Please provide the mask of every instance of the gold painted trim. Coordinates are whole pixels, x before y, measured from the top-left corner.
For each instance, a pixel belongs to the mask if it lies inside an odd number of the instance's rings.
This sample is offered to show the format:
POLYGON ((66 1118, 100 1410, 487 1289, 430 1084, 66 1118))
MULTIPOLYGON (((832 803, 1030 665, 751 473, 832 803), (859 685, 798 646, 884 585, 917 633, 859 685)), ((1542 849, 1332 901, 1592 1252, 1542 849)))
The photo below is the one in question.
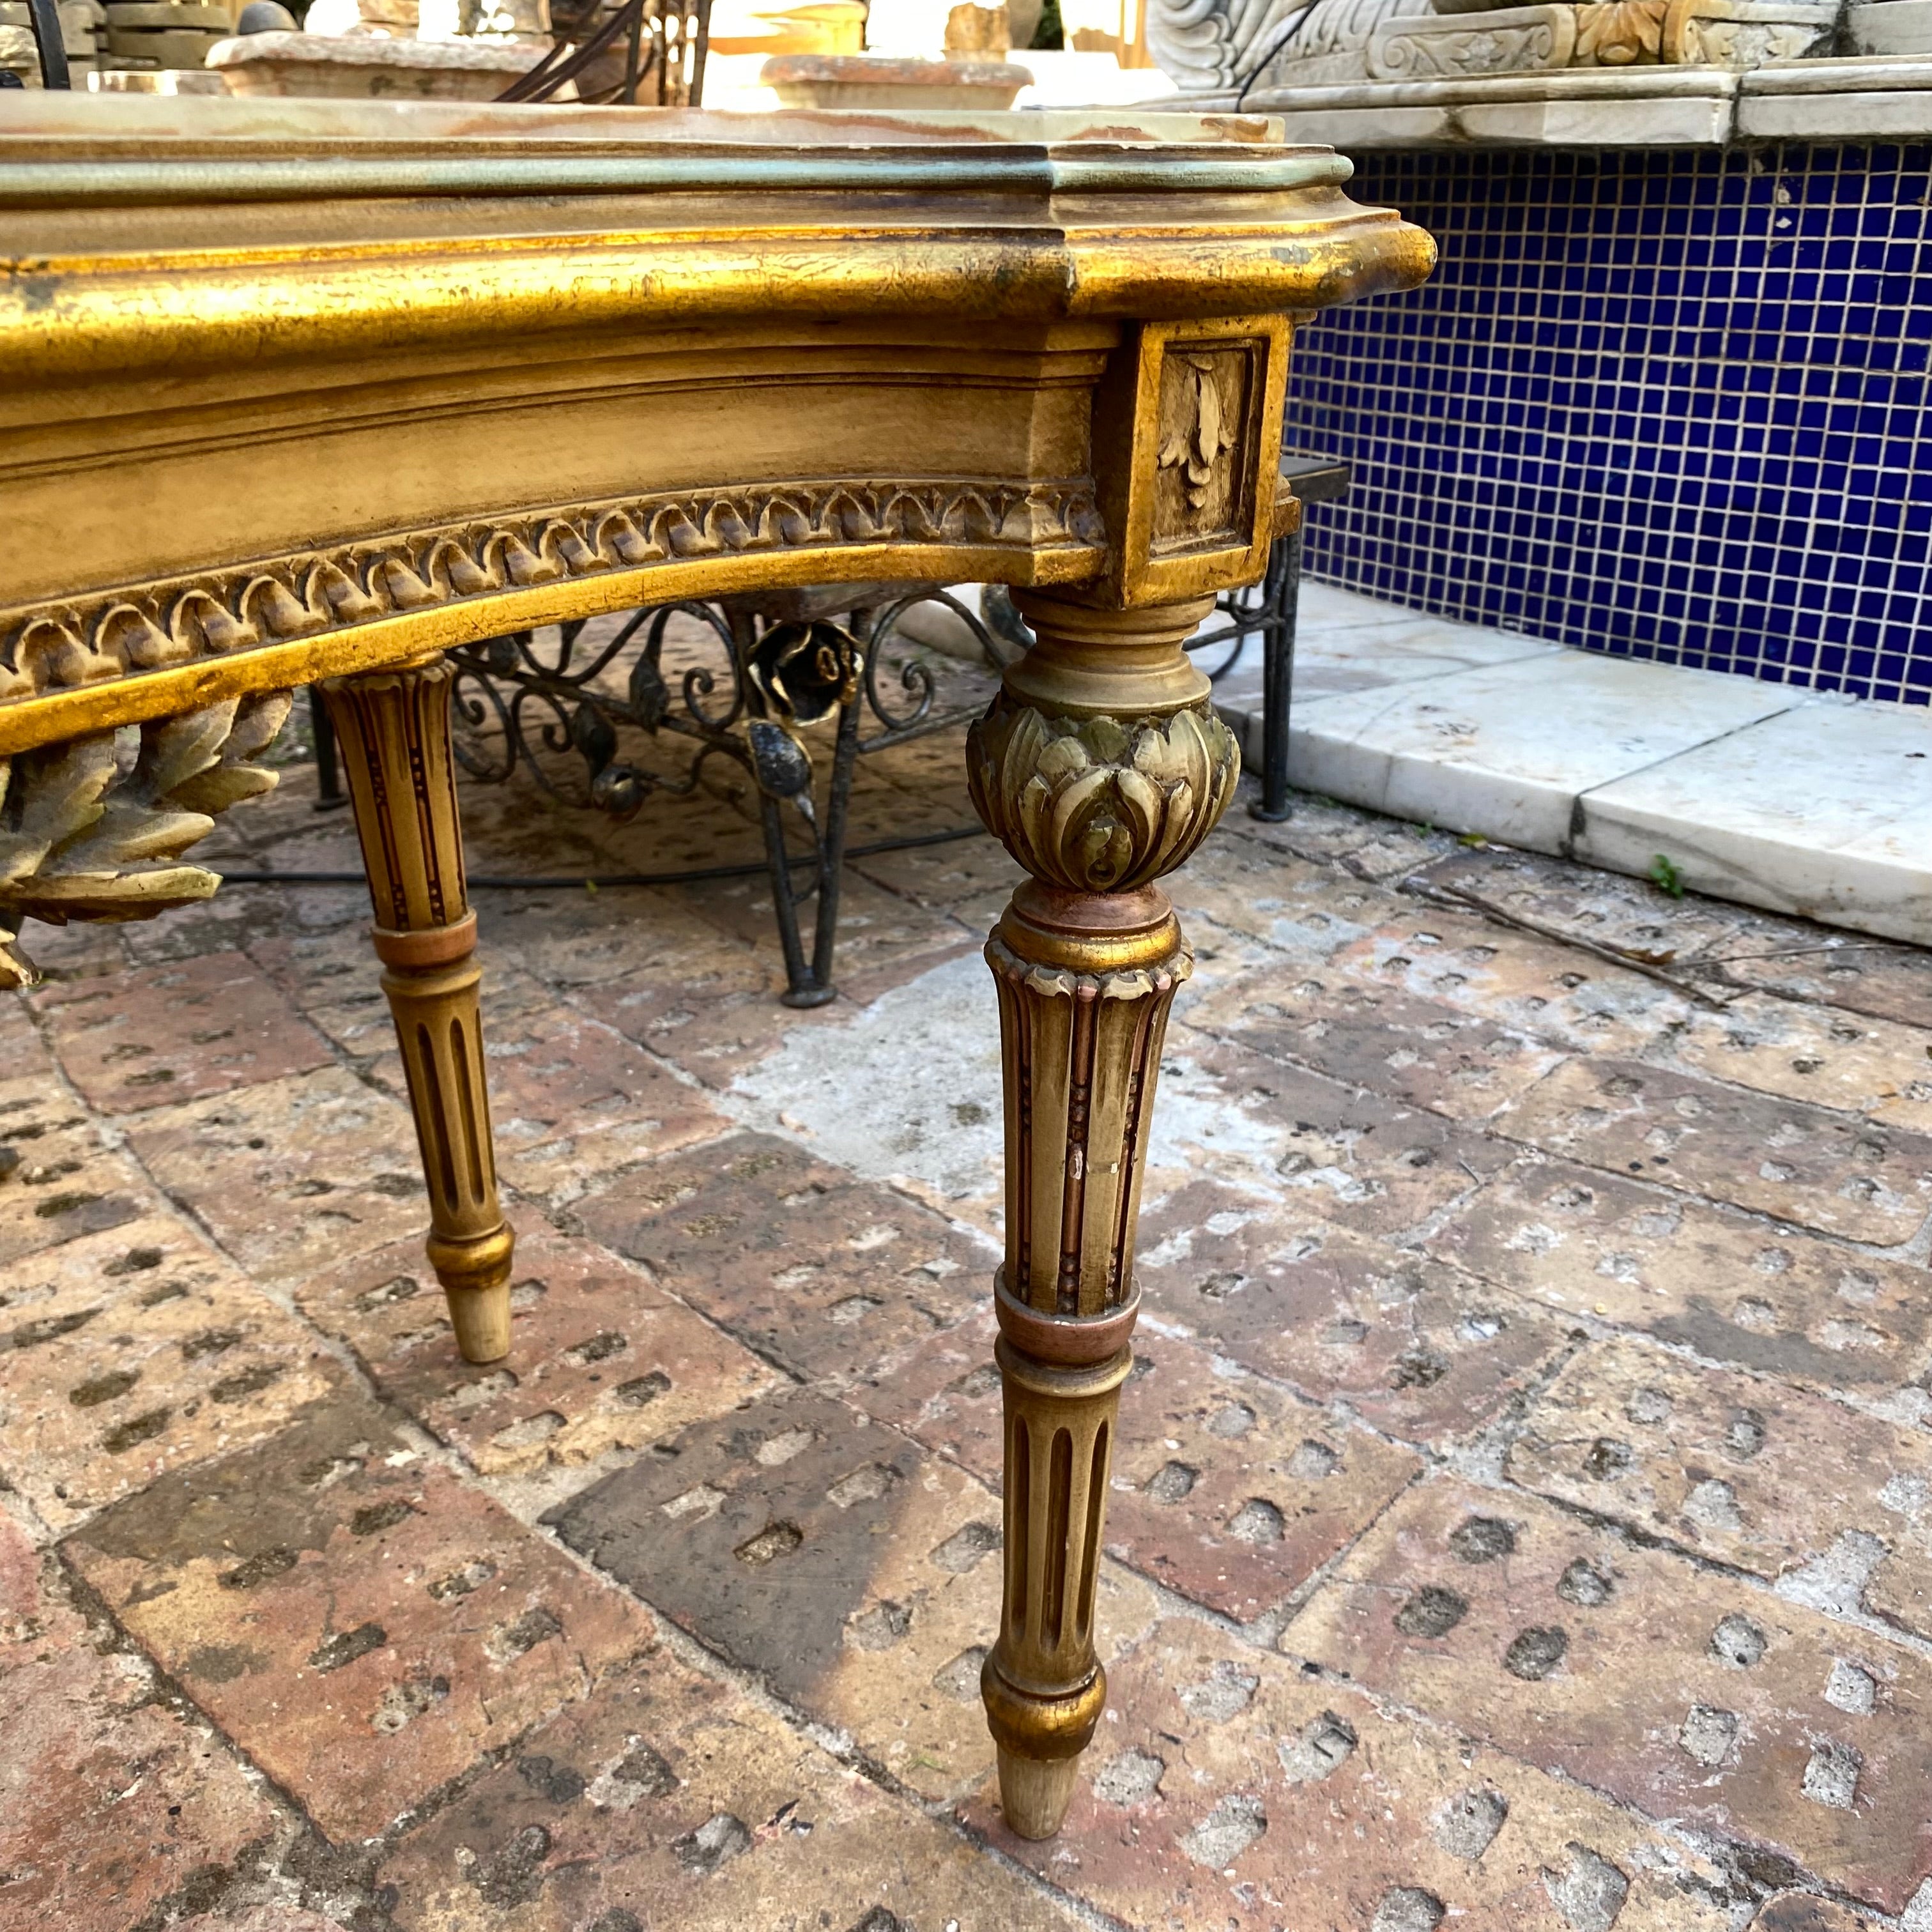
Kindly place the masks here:
POLYGON ((341 248, 326 239, 266 242, 178 268, 162 254, 99 254, 56 245, 0 288, 0 379, 22 382, 212 367, 230 368, 550 335, 560 330, 702 326, 728 319, 802 315, 932 316, 1008 323, 1198 314, 1210 302, 1245 313, 1306 310, 1418 284, 1434 266, 1433 242, 1393 212, 1337 202, 1311 208, 1283 194, 1272 220, 1226 235, 1185 207, 1168 232, 1118 233, 1058 208, 1058 223, 991 229, 952 235, 922 224, 900 230, 832 230, 810 221, 721 233, 544 234, 532 238, 443 233, 341 248))
POLYGON ((0 755, 259 691, 376 669, 411 656, 542 624, 697 596, 830 581, 868 580, 1067 583, 1094 576, 1104 560, 1091 484, 1084 478, 1027 487, 976 478, 777 484, 639 499, 446 526, 0 613, 0 755))

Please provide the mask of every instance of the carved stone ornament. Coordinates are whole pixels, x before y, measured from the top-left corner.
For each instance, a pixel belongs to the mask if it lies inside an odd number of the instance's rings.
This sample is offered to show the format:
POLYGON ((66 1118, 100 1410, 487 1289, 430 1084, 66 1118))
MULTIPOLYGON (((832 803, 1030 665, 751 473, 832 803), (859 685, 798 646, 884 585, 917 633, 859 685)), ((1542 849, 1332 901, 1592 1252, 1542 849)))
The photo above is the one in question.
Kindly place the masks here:
POLYGON ((1702 64, 1742 70, 1771 60, 1828 54, 1838 15, 1831 0, 1556 0, 1556 4, 1526 5, 1505 0, 1148 0, 1148 42, 1162 68, 1188 93, 1261 109, 1275 104, 1274 91, 1382 80, 1401 81, 1645 64, 1702 64))
POLYGON ((276 736, 290 710, 290 694, 281 692, 224 702, 183 716, 85 737, 0 761, 0 987, 32 985, 40 975, 13 943, 25 917, 52 922, 134 920, 210 897, 220 883, 214 872, 176 862, 213 829, 214 817, 240 801, 273 790, 278 774, 256 762, 276 736))
MULTIPOLYGON (((1307 8, 1306 0, 1148 0, 1146 26, 1148 43, 1159 65, 1186 92, 1211 92, 1238 86, 1256 74, 1287 36, 1296 32, 1307 8)), ((1372 4, 1385 5, 1388 0, 1372 0, 1372 4)))
MULTIPOLYGON (((1370 71, 1378 78, 1414 80, 1552 70, 1570 64, 1578 42, 1580 15, 1610 11, 1610 7, 1558 4, 1522 7, 1440 18, 1401 21, 1378 29, 1370 40, 1370 71)), ((1651 0, 1628 0, 1634 6, 1649 5, 1651 0)))
POLYGON ((1672 64, 1706 64, 1743 70, 1772 62, 1797 58, 1828 51, 1838 15, 1828 4, 1794 4, 1794 0, 1670 0, 1662 30, 1662 58, 1672 64))
POLYGON ((1669 10, 1669 0, 1592 0, 1592 3, 1576 7, 1576 52, 1580 62, 1604 66, 1658 62, 1661 58, 1664 19, 1669 10))
POLYGON ((0 612, 0 703, 336 631, 496 593, 688 559, 887 542, 1011 545, 1024 550, 1101 545, 1106 537, 1089 478, 1024 488, 980 480, 801 483, 610 502, 502 520, 457 524, 167 581, 74 602, 0 612))
POLYGON ((1232 733, 1207 705, 1128 720, 1054 716, 1016 702, 1003 690, 968 735, 968 782, 982 820, 1034 878, 1069 891, 1114 892, 1146 884, 1180 866, 1207 836, 1232 798, 1240 772, 1239 748, 1232 733))

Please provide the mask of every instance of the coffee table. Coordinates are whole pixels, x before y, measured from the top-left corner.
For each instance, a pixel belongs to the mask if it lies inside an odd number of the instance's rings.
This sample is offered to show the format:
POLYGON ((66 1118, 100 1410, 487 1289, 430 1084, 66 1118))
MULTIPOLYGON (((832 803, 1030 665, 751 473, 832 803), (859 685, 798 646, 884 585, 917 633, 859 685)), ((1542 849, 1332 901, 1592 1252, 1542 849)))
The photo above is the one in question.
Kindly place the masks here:
MULTIPOLYGON (((448 648, 530 626, 666 602, 846 581, 1004 584, 1036 638, 968 737, 969 783, 980 814, 1029 874, 988 942, 1004 1040, 1006 1255, 995 1284, 1006 1420, 1003 1626, 982 1676, 1009 1823, 1034 1838, 1057 1830, 1106 1696, 1092 1624, 1111 1448, 1138 1301, 1132 1266, 1137 1204, 1166 1017, 1192 958, 1158 880, 1184 862, 1229 802, 1240 760, 1183 645, 1220 592, 1258 578, 1298 506, 1278 484, 1283 384, 1297 319, 1423 280, 1433 250, 1420 230, 1345 198, 1348 163, 1243 116, 724 114, 441 104, 69 97, 18 97, 0 118, 0 224, 13 272, 0 296, 0 955, 16 982, 32 971, 10 940, 23 920, 133 919, 207 896, 219 882, 187 856, 217 814, 273 784, 260 760, 299 684, 320 683, 342 746, 433 1210, 428 1246, 466 1359, 507 1352, 512 1234, 499 1207, 450 736, 448 648)), ((770 668, 778 685, 850 676, 806 638, 770 668)))

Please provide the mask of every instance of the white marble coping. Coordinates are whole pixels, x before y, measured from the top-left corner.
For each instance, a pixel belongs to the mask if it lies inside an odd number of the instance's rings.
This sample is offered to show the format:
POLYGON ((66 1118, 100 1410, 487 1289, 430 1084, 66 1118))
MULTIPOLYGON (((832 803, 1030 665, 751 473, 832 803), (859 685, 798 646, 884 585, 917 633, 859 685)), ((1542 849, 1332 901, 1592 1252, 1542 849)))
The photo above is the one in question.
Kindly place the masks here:
MULTIPOLYGON (((1601 656, 1423 614, 1311 582, 1304 586, 1290 741, 1290 776, 1297 787, 1407 819, 1647 876, 1658 855, 1669 858, 1687 889, 1888 938, 1932 944, 1932 707, 1856 702, 1739 677, 1601 656)), ((1261 758, 1258 646, 1216 689, 1216 704, 1241 736, 1251 766, 1261 758)))
POLYGON ((1774 139, 1860 141, 1932 138, 1932 55, 1904 54, 1775 62, 1750 71, 1660 65, 1394 82, 1370 82, 1250 90, 1241 106, 1280 117, 1288 141, 1329 144, 1342 151, 1486 146, 1623 148, 1710 146, 1774 139))
POLYGON ((1910 54, 1777 64, 1745 76, 1737 108, 1736 137, 1741 140, 1894 141, 1924 140, 1932 133, 1932 56, 1910 54))
POLYGON ((1617 871, 1642 874, 1660 851, 1670 855, 1687 886, 1701 892, 1922 945, 1932 941, 1932 717, 1924 706, 1827 704, 1812 700, 1600 788, 1580 799, 1581 823, 1570 843, 1575 857, 1617 871))
POLYGON ((1312 700, 1296 708, 1305 742, 1297 764, 1309 788, 1364 803, 1407 820, 1440 824, 1540 850, 1563 850, 1572 835, 1578 799, 1597 788, 1790 707, 1792 694, 1776 687, 1588 652, 1569 650, 1312 700))

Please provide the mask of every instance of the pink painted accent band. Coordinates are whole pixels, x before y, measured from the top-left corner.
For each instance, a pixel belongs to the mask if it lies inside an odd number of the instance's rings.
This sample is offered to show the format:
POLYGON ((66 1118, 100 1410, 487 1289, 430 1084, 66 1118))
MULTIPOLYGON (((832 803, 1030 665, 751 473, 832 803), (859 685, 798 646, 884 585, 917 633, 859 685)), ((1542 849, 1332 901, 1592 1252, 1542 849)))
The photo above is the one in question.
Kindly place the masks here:
POLYGON ((427 970, 461 961, 475 950, 477 920, 473 909, 450 925, 415 932, 399 932, 376 926, 370 928, 374 949, 383 964, 405 971, 427 970))
POLYGON ((1100 1316, 1077 1318, 1046 1315, 1013 1299, 1006 1290, 1002 1268, 995 1277, 996 1315, 1002 1334, 1022 1354, 1048 1365, 1073 1367, 1096 1365, 1113 1358, 1126 1344, 1138 1316, 1141 1296, 1136 1283, 1127 1302, 1100 1316))

